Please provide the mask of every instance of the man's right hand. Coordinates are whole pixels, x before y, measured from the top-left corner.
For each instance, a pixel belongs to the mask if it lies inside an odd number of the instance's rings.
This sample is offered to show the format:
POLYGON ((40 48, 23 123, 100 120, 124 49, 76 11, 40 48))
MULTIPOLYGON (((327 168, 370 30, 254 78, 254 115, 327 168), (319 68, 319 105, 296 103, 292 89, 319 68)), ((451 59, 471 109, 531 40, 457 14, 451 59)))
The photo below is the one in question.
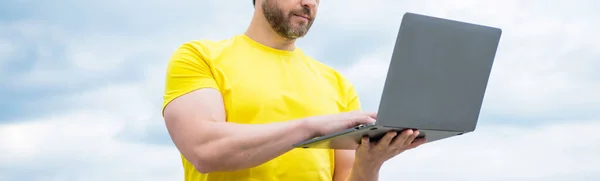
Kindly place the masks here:
POLYGON ((314 130, 315 136, 321 136, 340 131, 357 126, 363 124, 368 124, 372 123, 376 121, 377 113, 373 112, 352 111, 349 112, 319 116, 315 116, 307 118, 306 121, 311 130, 314 130))

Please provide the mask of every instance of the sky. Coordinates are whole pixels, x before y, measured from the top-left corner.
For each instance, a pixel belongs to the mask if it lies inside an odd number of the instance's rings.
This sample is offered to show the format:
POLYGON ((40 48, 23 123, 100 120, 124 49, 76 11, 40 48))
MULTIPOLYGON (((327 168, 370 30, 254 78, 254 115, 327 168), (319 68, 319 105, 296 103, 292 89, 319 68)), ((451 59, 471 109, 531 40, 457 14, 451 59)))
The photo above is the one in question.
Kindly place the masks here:
MULTIPOLYGON (((0 109, 0 181, 81 181, 184 180, 178 152, 168 136, 160 111, 166 64, 169 57, 178 46, 187 41, 201 39, 219 40, 243 33, 249 23, 253 10, 251 0, 204 1, 196 0, 162 1, 158 0, 48 1, 3 0, 0 4, 0 109)), ((600 180, 600 96, 600 73, 594 70, 600 69, 600 22, 599 1, 587 0, 560 1, 556 0, 536 1, 504 0, 500 1, 452 0, 412 1, 376 0, 322 0, 318 16, 308 35, 298 41, 298 46, 311 56, 336 69, 351 80, 357 89, 365 110, 376 110, 402 15, 405 11, 501 28, 503 32, 476 131, 461 136, 428 144, 401 154, 385 163, 380 174, 380 180, 463 181, 480 180, 543 181, 600 180)))

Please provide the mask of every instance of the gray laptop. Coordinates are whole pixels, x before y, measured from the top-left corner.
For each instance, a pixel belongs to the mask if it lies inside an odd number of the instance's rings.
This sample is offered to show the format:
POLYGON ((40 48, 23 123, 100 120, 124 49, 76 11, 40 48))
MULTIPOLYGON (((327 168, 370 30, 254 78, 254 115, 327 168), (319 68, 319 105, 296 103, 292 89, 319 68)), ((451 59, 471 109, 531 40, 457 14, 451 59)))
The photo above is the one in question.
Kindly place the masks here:
POLYGON ((425 137, 429 143, 435 141, 474 131, 476 127, 485 92, 502 31, 498 28, 410 13, 406 13, 403 17, 397 38, 379 106, 378 117, 376 123, 359 126, 339 132, 315 138, 292 145, 301 148, 350 149, 356 149, 362 137, 367 135, 376 141, 389 131, 395 131, 399 132, 408 129, 416 129, 420 131, 419 137, 425 137))

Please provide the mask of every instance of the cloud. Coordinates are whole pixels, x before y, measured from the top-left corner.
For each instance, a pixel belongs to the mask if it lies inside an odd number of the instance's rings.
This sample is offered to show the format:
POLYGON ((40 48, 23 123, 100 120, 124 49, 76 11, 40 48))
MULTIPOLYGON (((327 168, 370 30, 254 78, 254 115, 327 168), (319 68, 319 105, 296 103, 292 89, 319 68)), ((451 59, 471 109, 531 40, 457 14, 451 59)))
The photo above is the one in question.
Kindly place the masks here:
MULTIPOLYGON (((0 39, 0 60, 9 60, 9 56, 12 51, 14 51, 14 47, 15 48, 13 44, 7 40, 0 39)), ((6 62, 2 61, 0 65, 0 68, 3 69, 4 65, 5 64, 9 62, 6 62)))
MULTIPOLYGON (((600 145, 597 141, 600 137, 595 131, 600 128, 599 120, 590 120, 577 123, 556 123, 531 127, 493 125, 489 126, 480 126, 475 132, 427 144, 414 150, 408 151, 387 162, 381 172, 381 180, 416 180, 508 180, 589 180, 600 177, 599 155, 600 145)), ((62 115, 55 115, 23 123, 0 127, 0 145, 4 145, 0 155, 0 168, 9 168, 0 172, 0 178, 19 178, 19 180, 126 180, 133 179, 162 180, 181 180, 182 174, 177 150, 169 145, 152 145, 141 143, 126 142, 115 138, 125 126, 126 119, 109 111, 79 110, 62 115), (24 171, 40 173, 33 175, 15 175, 24 171)))
POLYGON ((114 113, 92 110, 82 110, 61 114, 53 115, 30 121, 1 126, 0 131, 0 169, 0 178, 8 178, 7 180, 115 180, 137 180, 141 178, 145 180, 182 180, 182 169, 178 167, 180 162, 177 150, 170 145, 166 146, 151 145, 140 143, 122 142, 115 137, 125 125, 125 119, 114 113))
MULTIPOLYGON (((23 1, 9 1, 0 8, 0 70, 0 95, 4 95, 0 118, 0 180, 182 180, 183 175, 179 155, 170 141, 160 114, 165 65, 172 51, 183 42, 196 39, 221 39, 244 32, 253 9, 248 0, 226 1, 182 1, 175 3, 152 1, 105 1, 98 3, 65 0, 48 4, 33 4, 23 1)), ((597 143, 599 123, 600 98, 596 93, 600 86, 597 72, 600 43, 596 21, 598 2, 585 0, 544 4, 512 0, 488 2, 474 1, 440 1, 414 2, 375 0, 369 2, 354 0, 323 1, 318 20, 307 37, 299 41, 299 46, 312 56, 339 70, 355 84, 365 108, 376 111, 402 13, 407 11, 501 27, 504 31, 485 102, 479 128, 474 133, 430 144, 403 154, 387 163, 381 174, 383 180, 455 180, 540 180, 583 180, 600 177, 597 164, 600 147, 597 143)))
MULTIPOLYGON (((415 12, 457 20, 499 27, 504 30, 499 49, 495 61, 486 96, 484 110, 488 112, 499 115, 512 115, 529 116, 534 115, 573 116, 587 112, 594 112, 600 109, 600 97, 595 92, 600 89, 600 80, 596 78, 597 74, 594 68, 600 65, 596 60, 600 58, 600 44, 596 41, 590 41, 592 37, 598 37, 594 30, 600 30, 600 27, 587 21, 565 18, 560 15, 534 11, 525 14, 527 7, 515 1, 503 1, 492 3, 475 3, 455 4, 451 2, 448 8, 439 8, 425 9, 415 12), (504 13, 518 11, 518 13, 504 13)), ((344 68, 342 72, 353 80, 360 90, 362 99, 368 101, 367 109, 374 109, 381 94, 383 83, 391 56, 396 34, 374 35, 375 36, 385 36, 388 41, 382 41, 372 53, 361 56, 358 62, 350 67, 344 68)), ((387 24, 382 22, 384 15, 375 13, 369 23, 387 24)), ((390 27, 385 30, 397 32, 397 27, 390 27)), ((579 13, 585 14, 590 12, 583 11, 579 13)))
POLYGON ((546 180, 550 181, 567 180, 594 180, 600 177, 600 156, 596 153, 600 152, 600 135, 596 133, 600 126, 600 120, 587 120, 583 121, 556 123, 530 127, 508 126, 495 125, 491 126, 481 126, 474 132, 460 136, 425 144, 421 147, 406 152, 387 162, 381 173, 382 180, 487 180, 491 181, 500 180, 546 180))

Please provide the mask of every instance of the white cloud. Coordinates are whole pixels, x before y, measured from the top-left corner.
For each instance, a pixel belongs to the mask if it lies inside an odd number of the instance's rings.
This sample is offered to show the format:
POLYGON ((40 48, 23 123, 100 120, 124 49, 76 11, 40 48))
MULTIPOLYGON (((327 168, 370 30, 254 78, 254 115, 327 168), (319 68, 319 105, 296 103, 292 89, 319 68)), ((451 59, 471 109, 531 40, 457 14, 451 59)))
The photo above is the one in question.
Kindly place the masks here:
MULTIPOLYGON (((195 16, 180 16, 180 20, 164 22, 168 30, 152 33, 150 29, 142 35, 113 35, 103 32, 69 34, 66 27, 32 20, 3 26, 20 33, 21 40, 32 41, 40 56, 31 71, 18 75, 19 81, 11 83, 25 88, 74 87, 128 69, 141 75, 142 79, 122 82, 116 80, 74 94, 60 95, 47 100, 40 100, 38 104, 71 105, 67 108, 32 120, 0 125, 0 169, 15 165, 13 169, 43 170, 34 180, 183 180, 178 150, 169 145, 149 145, 134 140, 147 136, 149 130, 165 128, 160 115, 160 108, 166 61, 174 49, 183 42, 198 38, 219 39, 244 32, 252 10, 249 0, 233 1, 219 1, 203 6, 196 4, 144 3, 142 8, 149 12, 189 13, 204 9, 195 16), (134 141, 124 141, 117 138, 123 134, 132 135, 134 141), (64 45, 65 52, 55 51, 57 45, 64 45)), ((599 35, 600 27, 581 17, 590 18, 599 14, 592 8, 594 1, 581 1, 558 5, 544 6, 540 2, 504 1, 422 1, 418 3, 377 0, 371 1, 324 1, 317 22, 322 31, 310 32, 319 35, 302 42, 311 50, 333 54, 346 54, 347 52, 331 52, 332 47, 321 46, 333 36, 340 37, 368 36, 388 39, 377 43, 379 48, 373 52, 347 61, 349 65, 339 68, 356 86, 363 102, 370 109, 376 109, 382 88, 401 15, 404 11, 408 11, 502 27, 504 32, 486 99, 487 112, 517 116, 554 114, 561 111, 599 110, 600 98, 596 93, 600 84, 594 77, 600 46, 599 35), (539 10, 539 6, 552 8, 547 11, 539 10), (570 12, 564 14, 563 7, 570 12)), ((600 129, 599 121, 581 122, 544 123, 542 119, 535 127, 484 124, 474 133, 424 146, 416 150, 405 153, 389 162, 381 173, 382 180, 494 180, 493 176, 503 180, 583 180, 585 175, 597 177, 600 146, 595 140, 600 140, 595 130, 600 129)), ((142 25, 158 24, 157 20, 133 11, 116 0, 97 8, 113 12, 142 25)), ((0 37, 0 53, 19 49, 18 42, 4 41, 0 37)), ((0 171, 0 180, 17 173, 0 171)), ((358 42, 349 46, 362 46, 358 42)))
POLYGON ((381 173, 382 180, 469 180, 487 180, 491 181, 500 180, 546 180, 551 181, 566 180, 594 180, 600 178, 600 155, 597 155, 600 151, 600 136, 597 132, 600 127, 600 120, 591 120, 589 121, 581 121, 549 124, 532 127, 506 126, 493 125, 480 127, 474 132, 459 136, 426 144, 421 147, 405 152, 387 162, 381 173))
MULTIPOLYGON (((600 97, 595 92, 600 89, 600 80, 592 78, 598 74, 593 69, 600 64, 595 61, 600 58, 600 42, 591 40, 600 38, 596 30, 600 31, 600 27, 588 21, 564 18, 560 13, 551 12, 525 13, 521 9, 528 9, 515 1, 500 1, 491 3, 463 3, 446 2, 450 5, 443 8, 416 8, 424 10, 415 12, 463 21, 501 27, 504 31, 495 61, 486 96, 485 107, 491 112, 501 114, 524 115, 555 113, 566 111, 582 110, 591 111, 600 109, 600 97), (506 13, 519 10, 519 13, 506 13), (493 12, 504 12, 497 14, 493 12)), ((388 46, 361 58, 359 62, 341 71, 353 80, 363 99, 369 102, 379 99, 382 90, 373 87, 382 87, 394 42, 390 41, 382 44, 388 46)), ((384 15, 375 13, 368 22, 386 26, 384 15)), ((342 18, 352 20, 364 18, 362 14, 345 14, 342 18)), ((396 34, 387 34, 390 40, 395 40, 396 34)), ((391 27, 387 29, 397 31, 397 27, 391 27)))
POLYGON ((15 48, 12 42, 4 39, 0 39, 0 68, 2 68, 4 63, 6 63, 12 60, 7 59, 13 52, 15 48))
MULTIPOLYGON (((19 33, 20 44, 29 45, 35 48, 30 54, 36 54, 36 60, 28 60, 33 62, 31 69, 14 76, 17 81, 10 81, 11 85, 24 88, 40 88, 45 87, 68 86, 76 87, 87 83, 91 80, 104 80, 108 77, 113 80, 117 74, 124 76, 128 73, 134 75, 137 71, 156 65, 164 66, 172 52, 180 45, 188 41, 199 39, 210 39, 214 40, 227 38, 234 34, 243 33, 248 21, 247 14, 251 13, 252 7, 249 3, 232 6, 226 6, 221 2, 204 2, 200 6, 196 0, 164 5, 160 3, 143 3, 143 8, 159 12, 169 9, 183 13, 196 11, 197 7, 216 7, 210 12, 222 10, 227 13, 209 18, 200 15, 196 18, 190 17, 183 17, 178 21, 157 20, 145 16, 140 17, 141 13, 133 13, 122 7, 130 5, 111 1, 101 5, 116 11, 115 14, 124 14, 123 19, 132 19, 132 24, 139 23, 146 25, 150 23, 163 23, 156 30, 152 29, 141 30, 125 33, 109 33, 99 30, 95 30, 83 32, 72 32, 67 26, 33 20, 20 21, 12 23, 0 24, 0 28, 19 33)), ((98 10, 94 8, 86 11, 91 19, 98 18, 93 14, 98 10)), ((70 4, 88 9, 90 4, 70 4)), ((8 43, 1 41, 0 44, 7 49, 1 51, 9 51, 8 43)), ((6 62, 0 62, 1 66, 6 62)), ((110 26, 105 28, 110 30, 110 26)))
MULTIPOLYGON (((182 180, 179 154, 173 146, 148 145, 143 143, 134 143, 118 141, 116 137, 127 121, 118 113, 92 110, 83 110, 59 114, 25 122, 0 126, 0 167, 27 170, 47 170, 36 175, 20 176, 35 178, 34 180, 134 180, 182 180)), ((0 177, 20 173, 13 173, 0 171, 0 177)))
POLYGON ((375 111, 379 108, 377 106, 379 103, 385 80, 391 56, 391 51, 382 50, 382 51, 372 54, 360 59, 350 66, 339 71, 342 74, 354 84, 361 101, 363 109, 370 111, 375 111))
POLYGON ((72 112, 66 115, 53 115, 24 123, 17 123, 0 127, 0 139, 4 147, 8 149, 9 155, 2 154, 7 157, 12 153, 20 156, 26 160, 29 158, 42 156, 46 154, 66 154, 62 156, 69 156, 74 151, 78 151, 78 154, 84 154, 96 150, 105 150, 104 146, 114 132, 121 124, 116 123, 114 118, 105 114, 95 113, 90 110, 85 112, 72 112), (77 148, 76 145, 85 145, 87 146, 77 148), (62 147, 66 145, 70 147, 62 147))
MULTIPOLYGON (((599 121, 576 121, 579 123, 557 123, 534 127, 504 126, 494 125, 482 126, 472 133, 457 137, 430 143, 416 149, 404 153, 386 163, 381 173, 381 180, 453 180, 572 180, 571 178, 583 179, 583 176, 599 177, 600 169, 598 152, 600 152, 600 135, 596 133, 600 126, 599 121)), ((19 168, 24 165, 57 170, 47 175, 42 174, 35 176, 41 180, 143 180, 181 180, 182 174, 179 155, 176 149, 170 146, 149 145, 119 141, 114 138, 123 127, 126 121, 117 114, 95 111, 78 111, 18 124, 0 127, 0 166, 14 164, 19 168)), ((0 172, 0 177, 7 173, 0 172)))

